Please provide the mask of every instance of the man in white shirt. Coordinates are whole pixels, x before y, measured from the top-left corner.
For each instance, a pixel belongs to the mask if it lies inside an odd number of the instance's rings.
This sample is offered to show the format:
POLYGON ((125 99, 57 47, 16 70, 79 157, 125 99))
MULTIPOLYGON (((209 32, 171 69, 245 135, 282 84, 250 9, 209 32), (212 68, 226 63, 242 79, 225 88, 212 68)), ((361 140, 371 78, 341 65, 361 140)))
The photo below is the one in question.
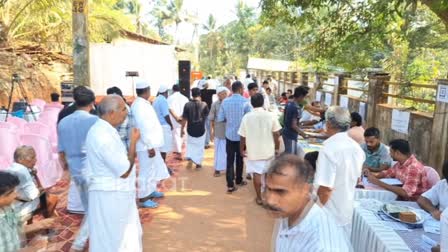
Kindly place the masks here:
POLYGON ((443 166, 442 173, 445 179, 441 180, 434 185, 431 189, 423 193, 419 198, 417 202, 419 206, 431 214, 435 219, 440 220, 441 213, 448 208, 448 161, 446 161, 443 166))
POLYGON ((138 178, 138 198, 144 208, 157 208, 159 204, 151 200, 153 198, 160 198, 165 195, 161 192, 157 192, 157 184, 161 181, 170 177, 166 166, 159 150, 164 144, 164 140, 163 129, 151 104, 148 100, 150 96, 150 85, 145 81, 140 81, 136 83, 136 89, 137 97, 131 107, 131 111, 133 118, 132 126, 140 130, 141 136, 137 144, 137 153, 140 168, 138 178))
POLYGON ((310 251, 341 252, 352 251, 348 237, 340 226, 337 225, 332 216, 319 206, 312 197, 312 191, 313 169, 307 162, 302 160, 297 155, 285 154, 273 161, 267 173, 266 182, 266 208, 273 217, 278 218, 277 223, 278 230, 274 237, 274 246, 276 252, 297 251, 310 251))
POLYGON ((183 140, 181 136, 181 125, 180 123, 182 119, 182 115, 184 108, 185 104, 188 103, 188 98, 184 96, 184 95, 180 93, 180 86, 176 84, 172 86, 173 93, 167 99, 169 107, 170 117, 173 127, 173 147, 174 151, 177 155, 178 160, 182 160, 181 156, 183 140))
POLYGON ((255 200, 258 205, 263 205, 263 201, 261 196, 262 178, 266 172, 270 163, 278 153, 280 132, 281 127, 278 120, 274 115, 263 109, 264 99, 262 94, 258 93, 251 97, 251 105, 253 106, 254 110, 244 115, 238 133, 241 137, 240 142, 240 146, 241 156, 247 157, 246 166, 246 173, 253 174, 253 182, 257 197, 255 200), (244 151, 246 148, 247 154, 244 151))
POLYGON ((443 214, 442 212, 441 223, 441 246, 440 244, 441 251, 448 251, 448 238, 447 240, 448 234, 448 208, 444 210, 443 214))
POLYGON ((316 169, 315 184, 318 189, 317 194, 322 205, 331 213, 332 213, 340 226, 344 227, 348 235, 350 235, 354 200, 355 188, 358 179, 361 175, 362 167, 365 159, 365 155, 359 144, 349 137, 346 131, 349 129, 351 121, 350 113, 347 109, 337 106, 331 106, 325 114, 326 120, 327 135, 331 137, 324 142, 322 149, 319 152, 316 169))
POLYGON ((35 210, 37 210, 40 204, 46 204, 41 206, 44 211, 43 213, 44 217, 49 217, 53 214, 57 201, 50 200, 41 187, 40 183, 37 176, 37 172, 34 167, 37 161, 36 158, 36 154, 32 146, 19 146, 14 153, 14 163, 6 171, 17 176, 20 182, 16 188, 17 196, 14 206, 18 214, 23 221, 30 217, 35 210))
POLYGON ((266 90, 269 88, 270 88, 269 83, 267 80, 264 80, 262 84, 261 92, 259 92, 263 95, 264 99, 264 102, 263 107, 265 110, 269 110, 271 106, 269 99, 269 97, 266 90))
POLYGON ((243 86, 245 91, 248 91, 248 86, 250 83, 254 83, 254 80, 252 79, 250 74, 247 74, 245 79, 243 81, 242 79, 243 86))
MULTIPOLYGON (((101 102, 98 109, 100 118, 91 128, 86 138, 87 162, 87 176, 89 184, 88 189, 89 204, 88 211, 88 221, 90 233, 89 240, 89 252, 119 252, 123 251, 132 252, 142 252, 142 230, 138 211, 135 199, 135 184, 136 178, 134 164, 136 153, 136 143, 140 136, 139 131, 134 128, 130 133, 129 154, 116 129, 126 118, 128 112, 122 97, 115 95, 107 95, 101 102)), ((148 169, 147 166, 140 169, 148 169)))

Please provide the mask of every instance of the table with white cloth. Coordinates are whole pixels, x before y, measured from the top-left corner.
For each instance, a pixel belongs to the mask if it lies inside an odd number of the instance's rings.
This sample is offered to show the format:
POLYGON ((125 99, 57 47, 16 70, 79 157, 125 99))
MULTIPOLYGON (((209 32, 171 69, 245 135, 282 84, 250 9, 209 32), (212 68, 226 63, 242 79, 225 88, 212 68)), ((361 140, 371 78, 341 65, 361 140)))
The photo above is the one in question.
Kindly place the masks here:
POLYGON ((299 138, 297 141, 297 155, 302 158, 304 158, 305 154, 311 152, 315 151, 319 151, 322 147, 322 141, 318 140, 316 140, 313 142, 305 139, 299 138))
MULTIPOLYGON (((363 189, 357 188, 355 191, 355 200, 373 198, 371 199, 376 199, 385 202, 393 201, 397 199, 397 195, 394 193, 386 190, 376 185, 368 183, 366 179, 363 183, 365 188, 363 189)), ((322 147, 322 140, 314 139, 313 140, 309 139, 304 139, 299 137, 297 141, 297 155, 302 158, 304 158, 305 154, 314 151, 319 151, 322 147)))
POLYGON ((363 189, 357 188, 355 190, 355 200, 364 199, 376 199, 383 202, 387 202, 397 200, 398 196, 394 193, 390 191, 388 191, 376 185, 369 183, 364 179, 363 182, 364 187, 363 189))
MULTIPOLYGON (((355 252, 388 252, 415 251, 430 252, 431 246, 423 241, 422 234, 429 238, 434 242, 439 243, 440 241, 440 234, 426 233, 422 227, 402 231, 398 230, 395 230, 387 225, 387 221, 382 221, 374 207, 370 208, 361 205, 365 202, 357 201, 353 216, 351 242, 355 252)), ((417 203, 413 202, 393 201, 396 203, 409 206, 420 210, 417 203)), ((399 222, 393 221, 391 225, 397 224, 402 225, 399 222)))

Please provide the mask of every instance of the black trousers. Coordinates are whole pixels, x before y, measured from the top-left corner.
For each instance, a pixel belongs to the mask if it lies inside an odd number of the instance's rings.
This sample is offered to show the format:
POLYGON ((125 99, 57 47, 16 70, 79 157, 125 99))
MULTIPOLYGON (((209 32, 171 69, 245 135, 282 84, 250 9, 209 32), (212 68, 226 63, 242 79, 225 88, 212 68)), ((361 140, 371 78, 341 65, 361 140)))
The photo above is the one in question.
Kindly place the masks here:
POLYGON ((240 154, 240 141, 232 141, 228 139, 226 139, 226 144, 227 162, 226 173, 227 187, 230 188, 234 187, 234 179, 236 183, 236 184, 240 184, 243 180, 242 176, 243 170, 243 159, 241 155, 240 154), (235 171, 234 164, 236 164, 236 173, 235 171))

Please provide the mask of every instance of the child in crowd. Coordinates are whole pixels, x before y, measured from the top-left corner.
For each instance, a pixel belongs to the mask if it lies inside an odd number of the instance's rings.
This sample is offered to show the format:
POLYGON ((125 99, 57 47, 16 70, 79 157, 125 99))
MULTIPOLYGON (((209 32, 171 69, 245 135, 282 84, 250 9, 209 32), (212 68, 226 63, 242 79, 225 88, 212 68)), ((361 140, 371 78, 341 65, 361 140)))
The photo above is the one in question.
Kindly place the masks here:
POLYGON ((30 225, 23 226, 18 215, 12 206, 17 197, 16 188, 19 184, 19 180, 16 176, 6 172, 0 171, 0 251, 5 252, 15 252, 20 250, 21 252, 32 251, 36 251, 45 246, 45 244, 42 244, 43 240, 39 243, 37 239, 30 242, 28 247, 21 249, 21 233, 23 232, 26 234, 35 232, 39 230, 47 229, 54 225, 54 219, 46 219, 30 225))

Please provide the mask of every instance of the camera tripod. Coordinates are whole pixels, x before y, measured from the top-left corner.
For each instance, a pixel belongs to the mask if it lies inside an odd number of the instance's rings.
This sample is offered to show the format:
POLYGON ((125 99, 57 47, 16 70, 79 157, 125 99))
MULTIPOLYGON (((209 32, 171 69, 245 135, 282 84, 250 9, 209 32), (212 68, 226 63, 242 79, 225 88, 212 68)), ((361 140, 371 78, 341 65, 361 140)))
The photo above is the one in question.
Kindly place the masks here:
POLYGON ((22 85, 20 76, 16 73, 14 73, 11 78, 11 86, 9 98, 8 103, 7 112, 5 120, 6 122, 9 115, 9 112, 11 108, 13 93, 14 95, 14 88, 16 84, 18 86, 19 96, 22 96, 23 100, 24 100, 27 107, 30 111, 33 117, 34 121, 36 121, 36 117, 34 112, 33 111, 31 106, 28 101, 28 98, 24 95, 25 93, 25 91, 22 85))

